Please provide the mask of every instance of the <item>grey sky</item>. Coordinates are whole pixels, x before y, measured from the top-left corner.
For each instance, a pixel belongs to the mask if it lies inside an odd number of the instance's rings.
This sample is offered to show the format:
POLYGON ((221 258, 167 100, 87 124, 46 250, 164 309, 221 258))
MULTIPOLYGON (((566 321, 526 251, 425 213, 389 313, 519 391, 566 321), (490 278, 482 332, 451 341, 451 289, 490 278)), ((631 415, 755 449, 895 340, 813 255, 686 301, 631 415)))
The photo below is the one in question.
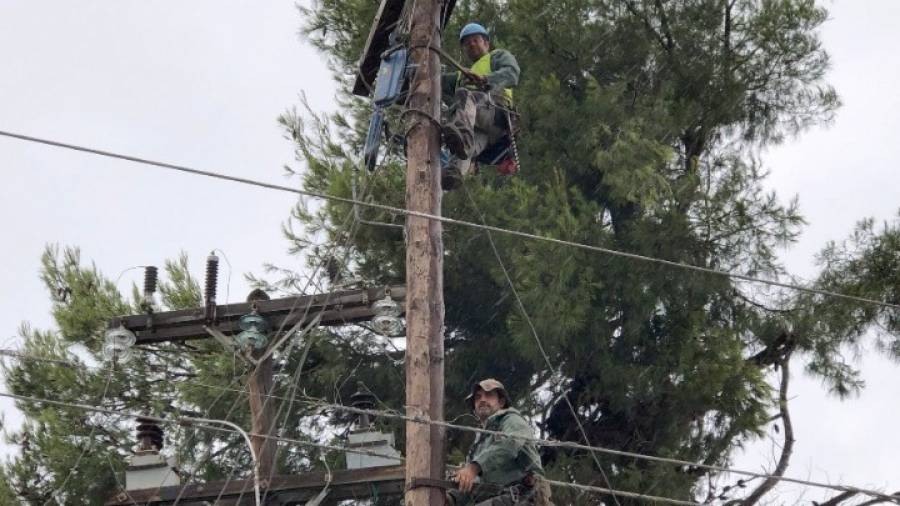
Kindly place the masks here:
MULTIPOLYGON (((0 3, 0 129, 12 131, 280 183, 283 164, 294 163, 291 142, 284 140, 275 120, 278 114, 299 102, 298 94, 304 90, 318 110, 334 108, 333 83, 321 58, 296 36, 301 22, 292 1, 208 1, 174 2, 125 0, 85 2, 6 0, 0 3)), ((186 250, 199 274, 202 258, 213 248, 222 248, 233 266, 231 299, 245 296, 242 272, 260 272, 263 261, 301 268, 288 256, 279 228, 295 199, 290 195, 211 180, 0 138, 0 165, 4 179, 0 194, 6 240, 0 256, 2 347, 14 347, 17 323, 25 320, 42 329, 51 326, 48 297, 38 279, 39 257, 47 242, 81 246, 85 261, 94 261, 110 277, 133 265, 157 264, 186 250)), ((797 194, 809 224, 799 244, 783 255, 789 271, 808 278, 816 273, 812 256, 829 240, 841 240, 863 216, 891 219, 900 207, 900 142, 900 61, 896 56, 896 28, 900 22, 900 3, 895 0, 842 0, 830 4, 831 17, 822 34, 834 62, 830 78, 845 102, 832 127, 818 128, 765 153, 763 162, 772 172, 769 184, 784 198, 797 194)), ((796 366, 792 407, 798 440, 789 474, 798 477, 898 489, 900 444, 894 427, 900 415, 900 368, 869 352, 861 362, 868 385, 861 398, 843 402, 826 396, 817 382, 804 377, 796 366)), ((770 443, 753 444, 735 463, 758 470, 771 455, 770 443)), ((123 289, 141 276, 137 270, 122 276, 123 289)), ((792 503, 800 493, 787 486, 781 500, 792 503)), ((822 498, 821 492, 809 490, 804 499, 822 498)))

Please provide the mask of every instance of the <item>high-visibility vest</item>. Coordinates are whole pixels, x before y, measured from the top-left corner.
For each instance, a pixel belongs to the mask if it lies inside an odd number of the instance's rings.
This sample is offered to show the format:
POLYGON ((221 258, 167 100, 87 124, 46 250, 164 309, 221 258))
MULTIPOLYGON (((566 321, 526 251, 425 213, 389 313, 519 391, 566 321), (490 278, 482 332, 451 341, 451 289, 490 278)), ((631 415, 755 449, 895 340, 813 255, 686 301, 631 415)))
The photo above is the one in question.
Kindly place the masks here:
MULTIPOLYGON (((491 73, 491 56, 496 50, 487 53, 478 59, 472 66, 470 70, 475 74, 481 76, 485 76, 491 73)), ((503 92, 507 99, 510 105, 513 103, 513 90, 510 88, 505 88, 503 92)), ((458 74, 457 87, 464 81, 462 73, 460 71, 458 74)), ((465 85, 468 87, 474 87, 471 85, 465 85)))

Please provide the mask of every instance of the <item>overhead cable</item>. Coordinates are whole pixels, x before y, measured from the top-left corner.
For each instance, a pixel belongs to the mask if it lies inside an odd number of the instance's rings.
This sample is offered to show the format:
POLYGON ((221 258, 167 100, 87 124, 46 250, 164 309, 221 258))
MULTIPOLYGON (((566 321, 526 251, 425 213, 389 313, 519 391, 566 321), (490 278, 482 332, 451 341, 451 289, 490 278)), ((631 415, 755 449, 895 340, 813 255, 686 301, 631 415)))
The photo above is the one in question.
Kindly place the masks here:
POLYGON ((747 282, 769 285, 811 294, 870 304, 886 308, 900 310, 900 304, 890 303, 874 299, 788 283, 679 262, 571 241, 488 225, 415 211, 388 205, 368 202, 280 185, 162 162, 81 146, 0 130, 0 136, 8 137, 132 162, 264 188, 292 193, 325 200, 363 206, 395 213, 438 221, 449 224, 491 231, 538 241, 561 245, 686 270, 736 279, 747 282))
POLYGON ((5 397, 25 402, 46 404, 61 407, 73 408, 82 410, 135 419, 142 419, 165 424, 172 424, 184 426, 191 426, 205 429, 238 433, 242 435, 249 448, 254 465, 254 486, 256 494, 256 505, 260 506, 259 471, 258 460, 248 433, 232 422, 225 420, 190 417, 180 417, 172 419, 158 417, 144 414, 132 413, 79 403, 71 403, 62 401, 19 395, 0 391, 0 397, 5 397), (225 429, 209 424, 221 424, 230 428, 225 429))
MULTIPOLYGON (((326 445, 288 438, 244 432, 238 425, 225 421, 191 417, 182 417, 171 419, 163 418, 140 414, 123 412, 89 405, 59 401, 0 392, 0 397, 12 398, 20 401, 53 405, 132 418, 141 418, 165 424, 175 424, 220 432, 235 433, 242 433, 249 444, 249 437, 259 437, 306 446, 317 447, 337 451, 370 455, 404 461, 404 457, 359 449, 333 445, 326 445), (213 425, 209 423, 224 423, 228 428, 213 425)), ((611 494, 657 502, 661 502, 684 506, 700 506, 699 503, 658 496, 654 496, 587 485, 551 480, 546 481, 552 486, 563 488, 569 488, 585 492, 611 494)), ((259 486, 258 476, 254 481, 255 486, 259 486)), ((257 489, 257 499, 261 492, 257 489)))
MULTIPOLYGON (((513 294, 518 306, 530 329, 539 350, 546 364, 555 374, 562 376, 561 368, 554 366, 544 347, 543 343, 514 283, 494 241, 491 230, 486 230, 485 233, 489 241, 491 248, 502 271, 509 287, 513 294)), ((586 445, 593 446, 589 437, 574 406, 567 395, 562 396, 586 445)), ((595 452, 589 453, 607 487, 613 487, 595 452)), ((487 224, 485 218, 464 181, 462 185, 469 200, 483 224, 487 224)), ((617 506, 621 506, 617 497, 613 495, 613 501, 617 506)))
POLYGON ((826 483, 774 475, 702 463, 619 450, 598 446, 590 446, 572 442, 547 440, 517 435, 475 427, 465 426, 418 416, 406 415, 393 411, 374 410, 334 404, 308 397, 307 404, 338 411, 400 419, 412 422, 439 426, 451 429, 519 440, 540 446, 596 452, 637 459, 710 470, 719 472, 736 474, 797 484, 846 492, 854 492, 879 498, 900 504, 900 498, 879 491, 844 485, 835 485, 826 483))
MULTIPOLYGON (((230 426, 236 425, 229 421, 192 417, 184 417, 166 418, 150 415, 110 409, 99 406, 26 396, 4 392, 0 392, 0 396, 30 403, 38 403, 62 407, 78 409, 85 411, 101 413, 125 418, 144 419, 158 423, 203 429, 221 432, 238 433, 238 431, 210 425, 209 422, 226 423, 230 426)), ((247 432, 248 436, 270 439, 281 442, 332 450, 337 450, 379 457, 387 457, 398 460, 405 460, 404 457, 395 455, 353 448, 345 448, 333 445, 322 444, 291 438, 247 432)))
MULTIPOLYGON (((735 474, 764 479, 772 479, 783 482, 828 489, 844 492, 853 492, 879 498, 900 504, 900 498, 882 492, 846 485, 837 485, 721 466, 619 450, 598 446, 591 446, 573 442, 541 439, 525 436, 512 435, 480 428, 460 425, 444 421, 434 420, 419 416, 406 415, 394 410, 378 410, 361 408, 332 403, 324 399, 297 394, 295 401, 310 406, 357 414, 363 414, 443 427, 449 429, 487 435, 502 436, 535 444, 539 446, 595 452, 618 456, 682 466, 700 468, 718 472, 735 474)), ((296 444, 335 450, 335 447, 275 436, 260 436, 296 444)), ((243 392, 243 390, 185 380, 185 385, 226 391, 243 392)), ((25 359, 43 360, 39 357, 18 354, 16 358, 25 359)), ((104 410, 110 414, 120 414, 124 416, 139 416, 104 410)), ((0 396, 17 398, 22 396, 0 393, 0 396)), ((384 455, 360 451, 360 453, 383 457, 384 455)), ((269 396, 278 399, 287 400, 287 398, 278 396, 269 396)), ((65 361, 47 360, 58 363, 65 361)), ((60 403, 57 401, 46 401, 50 403, 60 403)))
MULTIPOLYGON (((94 436, 96 433, 97 425, 92 423, 87 443, 79 454, 74 463, 60 485, 51 493, 49 498, 44 502, 43 506, 48 506, 58 495, 65 487, 79 469, 79 465, 87 453, 93 451, 94 447, 94 436)), ((105 385, 100 400, 101 404, 106 401, 114 372, 111 368, 107 375, 105 385)))

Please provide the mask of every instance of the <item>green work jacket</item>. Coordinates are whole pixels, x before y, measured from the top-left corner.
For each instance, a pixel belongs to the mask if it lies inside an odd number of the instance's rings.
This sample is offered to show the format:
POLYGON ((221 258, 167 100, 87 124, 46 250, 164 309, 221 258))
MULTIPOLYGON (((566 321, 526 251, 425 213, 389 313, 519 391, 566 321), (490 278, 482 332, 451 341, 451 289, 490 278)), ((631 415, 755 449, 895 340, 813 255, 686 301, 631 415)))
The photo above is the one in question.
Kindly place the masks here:
MULTIPOLYGON (((519 484, 527 474, 533 473, 543 475, 543 470, 539 454, 534 443, 507 437, 478 433, 475 441, 469 451, 466 463, 476 462, 482 470, 478 481, 505 486, 519 484)), ((522 437, 534 438, 533 428, 515 408, 508 408, 499 411, 487 419, 484 429, 522 437)), ((469 505, 473 498, 466 494, 455 492, 456 506, 469 505)))

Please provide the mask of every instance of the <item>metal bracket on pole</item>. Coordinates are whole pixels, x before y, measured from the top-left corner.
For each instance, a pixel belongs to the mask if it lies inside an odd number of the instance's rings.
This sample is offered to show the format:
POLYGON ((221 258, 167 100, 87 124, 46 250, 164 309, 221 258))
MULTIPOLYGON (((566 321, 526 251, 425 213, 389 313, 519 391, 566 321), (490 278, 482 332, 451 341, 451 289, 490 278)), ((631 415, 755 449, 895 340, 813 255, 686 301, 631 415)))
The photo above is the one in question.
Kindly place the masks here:
POLYGON ((214 338, 221 344, 227 348, 232 350, 239 356, 249 364, 255 367, 258 367, 261 360, 256 360, 254 359, 243 351, 236 348, 232 340, 227 337, 227 336, 217 329, 204 325, 203 327, 206 332, 214 338))

